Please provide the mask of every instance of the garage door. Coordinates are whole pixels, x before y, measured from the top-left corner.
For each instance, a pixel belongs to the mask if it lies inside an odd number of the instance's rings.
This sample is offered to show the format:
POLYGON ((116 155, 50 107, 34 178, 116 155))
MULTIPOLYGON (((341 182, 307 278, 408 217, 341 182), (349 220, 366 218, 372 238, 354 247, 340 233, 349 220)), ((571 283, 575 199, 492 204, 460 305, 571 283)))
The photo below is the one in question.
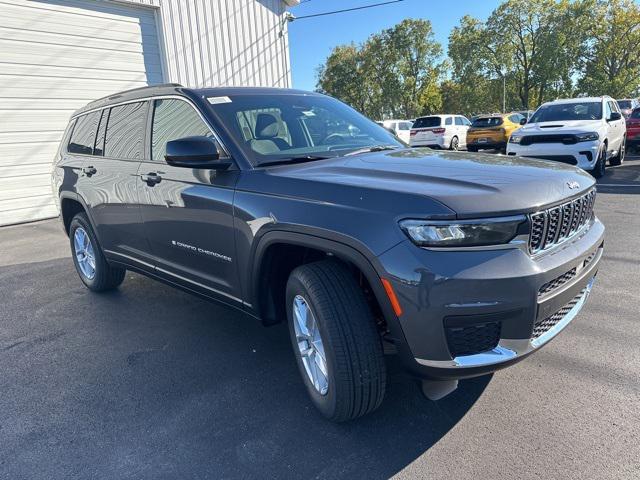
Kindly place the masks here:
POLYGON ((118 91, 163 82, 158 38, 153 10, 103 1, 81 0, 38 1, 18 0, 0 0, 0 226, 51 217, 57 214, 50 187, 50 176, 52 163, 60 138, 73 111, 90 101, 118 91))

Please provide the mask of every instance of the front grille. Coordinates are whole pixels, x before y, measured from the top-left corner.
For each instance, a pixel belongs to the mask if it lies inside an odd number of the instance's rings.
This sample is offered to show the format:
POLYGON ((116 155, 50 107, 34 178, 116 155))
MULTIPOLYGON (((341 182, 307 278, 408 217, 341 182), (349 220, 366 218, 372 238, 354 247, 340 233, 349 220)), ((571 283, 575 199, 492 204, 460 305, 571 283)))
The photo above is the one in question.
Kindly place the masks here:
POLYGON ((536 339, 548 331, 560 322, 568 313, 580 300, 585 295, 586 287, 575 297, 568 303, 555 313, 550 316, 543 319, 536 320, 533 330, 532 339, 536 339))
POLYGON ((529 243, 529 249, 531 253, 537 253, 543 250, 547 249, 564 241, 572 236, 591 220, 593 214, 593 210, 596 194, 595 190, 591 190, 590 192, 574 200, 556 207, 550 208, 530 215, 530 221, 531 227, 529 243))
MULTIPOLYGON (((576 277, 578 271, 578 267, 575 267, 561 275, 546 283, 541 286, 538 293, 538 297, 544 296, 552 292, 566 284, 576 277)), ((597 250, 588 255, 583 261, 581 266, 579 265, 580 269, 585 268, 593 261, 597 253, 597 250)))
POLYGON ((497 346, 500 339, 501 322, 486 322, 488 323, 477 324, 461 327, 446 327, 445 329, 448 347, 453 358, 464 355, 470 355, 490 350, 497 346))
POLYGON ((533 135, 523 136, 520 141, 520 144, 526 146, 534 144, 545 143, 560 143, 564 144, 569 145, 577 143, 577 139, 575 135, 569 134, 547 134, 545 135, 533 135))
POLYGON ((549 282, 545 283, 539 290, 538 295, 540 297, 550 293, 568 282, 576 276, 577 270, 578 269, 574 268, 554 279, 549 282))
POLYGON ((554 161, 571 165, 577 165, 577 161, 575 157, 571 155, 537 155, 533 156, 526 156, 526 158, 530 158, 554 161))

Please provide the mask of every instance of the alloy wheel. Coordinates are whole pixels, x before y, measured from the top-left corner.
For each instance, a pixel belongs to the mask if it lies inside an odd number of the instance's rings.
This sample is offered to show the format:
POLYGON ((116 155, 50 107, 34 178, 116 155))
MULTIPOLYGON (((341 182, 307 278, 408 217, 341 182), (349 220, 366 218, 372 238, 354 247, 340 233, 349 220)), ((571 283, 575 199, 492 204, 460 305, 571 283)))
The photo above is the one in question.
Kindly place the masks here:
POLYGON ((293 301, 293 321, 297 344, 302 361, 307 375, 317 392, 323 396, 327 394, 329 384, 326 357, 323 342, 316 319, 307 301, 300 295, 296 295, 293 301))
POLYGON ((82 227, 77 227, 74 233, 74 251, 78 266, 83 276, 85 276, 88 280, 92 280, 95 276, 96 268, 95 251, 91 241, 86 231, 82 227))

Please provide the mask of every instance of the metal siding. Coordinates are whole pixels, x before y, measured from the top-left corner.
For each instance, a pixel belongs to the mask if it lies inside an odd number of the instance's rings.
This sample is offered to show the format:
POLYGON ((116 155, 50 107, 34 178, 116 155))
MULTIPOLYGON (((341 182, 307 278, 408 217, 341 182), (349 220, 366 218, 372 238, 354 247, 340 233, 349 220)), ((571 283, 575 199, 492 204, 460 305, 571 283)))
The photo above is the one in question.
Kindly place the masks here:
POLYGON ((40 219, 58 215, 48 188, 50 177, 51 163, 71 111, 94 99, 129 88, 166 81, 177 82, 191 87, 232 85, 290 87, 287 27, 280 36, 286 5, 280 0, 36 0, 0 0, 0 225, 40 219))
POLYGON ((159 7, 159 14, 167 59, 168 81, 194 87, 227 85, 289 87, 291 83, 286 24, 282 37, 280 33, 286 9, 283 0, 126 0, 127 3, 134 3, 159 7))

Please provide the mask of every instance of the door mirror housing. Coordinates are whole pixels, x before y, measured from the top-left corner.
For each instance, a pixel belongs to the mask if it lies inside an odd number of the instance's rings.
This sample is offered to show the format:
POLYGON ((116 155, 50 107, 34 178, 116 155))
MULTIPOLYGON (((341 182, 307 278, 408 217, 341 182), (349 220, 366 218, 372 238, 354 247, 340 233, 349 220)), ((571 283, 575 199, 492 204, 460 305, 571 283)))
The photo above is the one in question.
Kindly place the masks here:
POLYGON ((611 112, 610 119, 609 117, 608 121, 614 121, 621 120, 622 118, 622 114, 619 112, 611 112))
POLYGON ((521 125, 525 125, 527 123, 527 119, 525 118, 521 118, 519 124, 521 125))
POLYGON ((165 160, 167 164, 178 167, 193 168, 222 169, 228 168, 232 163, 230 159, 226 158, 221 159, 215 140, 212 138, 204 136, 193 136, 174 140, 167 142, 165 160))

